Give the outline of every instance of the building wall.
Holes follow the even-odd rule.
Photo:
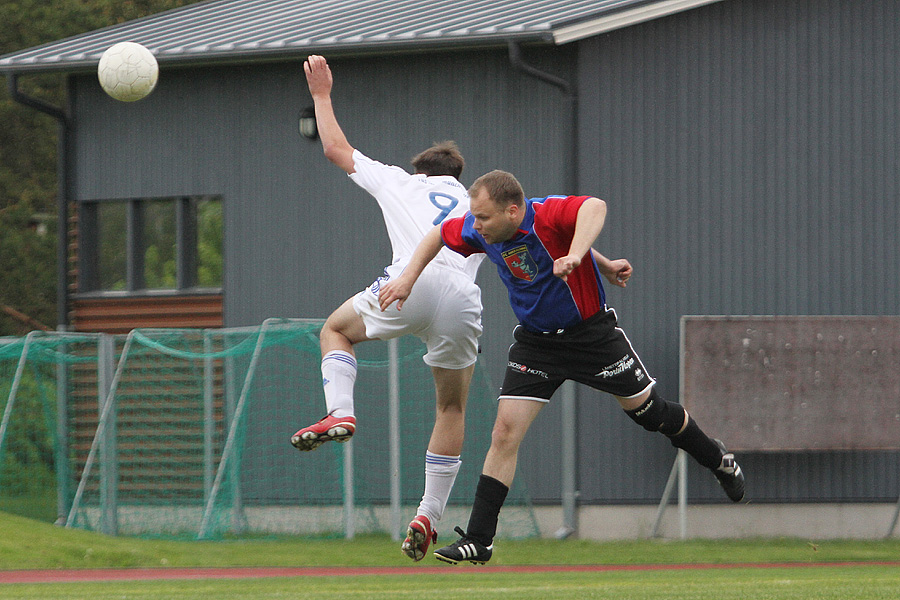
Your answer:
[[[899,9],[888,0],[870,2],[741,0],[722,2],[561,47],[527,49],[525,59],[547,72],[577,82],[579,91],[578,190],[566,190],[567,104],[560,90],[513,70],[505,50],[334,58],[336,112],[352,144],[373,158],[400,165],[435,140],[456,139],[468,159],[464,184],[492,168],[516,172],[530,197],[570,191],[596,195],[609,202],[609,218],[597,248],[612,257],[627,256],[637,271],[627,289],[608,289],[610,303],[664,396],[678,398],[678,320],[682,314],[898,314],[900,293],[897,190]],[[320,145],[297,135],[297,115],[310,101],[299,62],[185,70],[163,69],[158,90],[135,106],[106,99],[89,76],[77,78],[75,199],[214,194],[223,196],[226,218],[225,326],[253,325],[270,316],[322,317],[381,273],[391,254],[379,212],[372,200],[322,156]],[[668,442],[633,425],[610,398],[579,388],[580,499],[586,503],[651,503],[659,499],[675,454]],[[748,494],[756,501],[890,499],[900,493],[897,453],[817,453],[800,455],[749,455],[740,457],[748,474]],[[539,503],[559,500],[559,440],[574,432],[561,428],[558,403],[552,403],[538,419],[521,452],[520,479]],[[496,386],[501,377],[514,320],[491,264],[481,272],[485,306],[482,362]],[[692,466],[689,491],[693,502],[724,499],[711,477]]]
[[[89,298],[75,300],[72,304],[72,330],[82,332],[97,332],[119,334],[126,334],[134,328],[157,328],[161,327],[192,328],[222,328],[222,296],[217,294],[198,295],[194,294],[188,295],[166,294],[161,295],[108,298]]]
[[[900,314],[900,241],[894,233],[900,223],[898,167],[900,80],[896,77],[900,48],[900,7],[894,2],[785,1],[747,0],[720,3],[583,41],[579,49],[581,144],[579,171],[581,192],[601,195],[609,204],[609,217],[599,245],[602,251],[630,258],[636,271],[627,289],[609,292],[624,327],[665,397],[678,399],[679,317],[686,314]],[[888,501],[900,494],[898,453],[814,452],[798,454],[753,454],[742,457],[752,501],[859,499],[868,495]],[[629,501],[659,496],[668,473],[657,464],[670,461],[674,451],[664,440],[619,429],[632,427],[605,399],[582,400],[581,415],[591,425],[581,436],[582,465],[603,462],[595,477],[583,472],[582,500]],[[710,477],[693,466],[688,491],[696,500],[719,500],[722,495]],[[709,432],[715,435],[716,423],[704,423]]]

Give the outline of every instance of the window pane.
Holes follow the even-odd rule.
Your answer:
[[[108,203],[99,203],[97,207],[98,219],[98,242],[99,246],[98,257],[99,283],[100,288],[106,290],[126,290],[127,239],[126,214],[127,205],[123,202],[110,202]]]
[[[197,253],[197,285],[201,287],[221,287],[223,282],[223,233],[224,229],[222,203],[220,198],[207,197],[199,199],[196,204],[197,218]]]
[[[145,286],[149,289],[176,289],[176,235],[175,202],[171,200],[161,200],[159,201],[147,201],[144,205],[144,278]]]
[[[107,291],[175,290],[197,288],[221,288],[223,283],[223,203],[220,196],[195,196],[189,197],[104,201],[89,203],[84,214],[85,242],[96,237],[97,248],[85,249],[85,284],[91,288]]]

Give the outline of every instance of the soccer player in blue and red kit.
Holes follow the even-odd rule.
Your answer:
[[[674,446],[684,450],[714,474],[730,499],[736,503],[744,497],[744,474],[721,442],[708,437],[679,404],[662,399],[655,390],[653,380],[617,323],[616,313],[606,305],[601,275],[621,286],[632,272],[626,260],[612,261],[590,248],[605,224],[606,204],[597,198],[584,196],[556,196],[527,200],[517,179],[505,171],[493,171],[477,179],[470,189],[470,213],[444,222],[425,236],[402,274],[382,288],[379,301],[383,310],[396,300],[400,309],[422,270],[444,245],[463,255],[483,253],[497,266],[498,273],[508,289],[510,303],[519,321],[510,350],[490,446],[477,487],[467,531],[456,528],[461,537],[457,542],[435,551],[436,558],[454,564],[465,560],[481,564],[490,559],[499,513],[515,474],[518,448],[536,415],[567,378],[613,395],[630,418],[648,430],[665,434]]]

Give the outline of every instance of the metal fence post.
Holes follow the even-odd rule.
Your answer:
[[[399,542],[402,523],[401,495],[400,452],[400,428],[399,419],[400,411],[399,388],[399,347],[398,338],[388,340],[389,362],[389,417],[390,485],[391,529],[392,540]]]
[[[214,397],[214,368],[213,360],[210,356],[212,349],[211,333],[204,329],[204,358],[203,395],[204,429],[203,455],[204,491],[204,506],[210,495],[215,475],[214,468],[214,452],[215,418],[213,405]]]
[[[346,540],[355,538],[355,507],[354,484],[353,447],[353,441],[352,439],[343,444],[343,459],[344,467],[343,471],[344,497],[344,527]]]
[[[114,338],[108,334],[100,334],[98,349],[98,382],[99,414],[103,414],[106,402],[110,403],[107,414],[107,422],[102,434],[100,452],[101,456],[100,475],[101,507],[101,531],[105,534],[114,536],[118,534],[117,503],[118,471],[116,441],[116,415],[115,396],[110,394],[115,366],[115,357]]]
[[[575,383],[567,379],[560,388],[561,408],[561,430],[571,434],[562,436],[561,447],[561,481],[562,495],[563,525],[556,533],[557,539],[564,539],[577,532],[578,526],[577,504],[578,490],[578,456],[577,447],[578,441],[575,433],[580,430],[577,425],[577,400]]]
[[[69,379],[69,365],[65,360],[59,359],[56,363],[56,404],[57,410],[55,455],[54,460],[55,464],[57,491],[57,516],[56,525],[64,526],[69,510],[69,489],[71,485],[70,479],[71,475],[69,456],[69,434],[68,403]],[[61,354],[68,355],[68,343],[62,347]]]

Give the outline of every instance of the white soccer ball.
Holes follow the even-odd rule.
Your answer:
[[[147,48],[140,44],[132,42],[119,42],[107,49],[100,58],[98,69],[98,77],[101,86],[108,95],[117,100],[125,102],[131,102],[142,99],[152,92],[156,85],[158,78],[158,64],[153,54]]]

